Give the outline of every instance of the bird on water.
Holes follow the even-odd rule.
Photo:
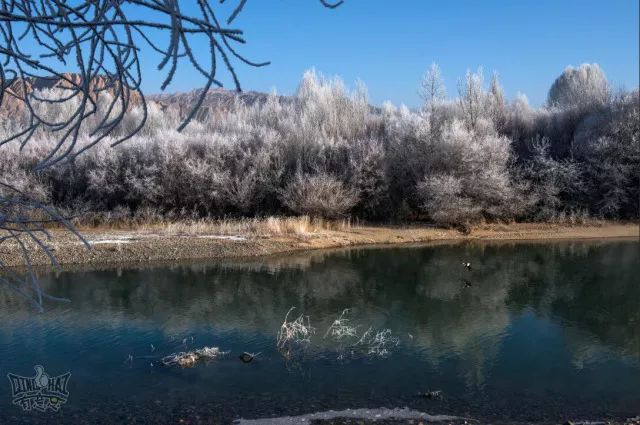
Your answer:
[[[256,354],[245,352],[243,354],[239,356],[239,359],[244,363],[249,363],[256,357],[261,353],[258,353]]]

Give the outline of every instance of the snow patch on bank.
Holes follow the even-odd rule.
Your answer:
[[[421,420],[427,422],[462,421],[473,421],[473,419],[446,415],[432,415],[422,412],[405,408],[397,408],[393,409],[381,408],[379,409],[348,409],[340,411],[335,411],[331,410],[323,412],[312,413],[304,415],[273,418],[245,419],[239,419],[234,422],[238,425],[282,425],[291,424],[310,423],[315,420],[355,419],[368,420],[383,420],[387,419],[400,420]]]
[[[91,245],[110,244],[125,244],[141,240],[161,238],[164,236],[158,235],[138,235],[134,236],[125,236],[106,239],[100,239],[88,241]],[[246,237],[234,235],[177,235],[180,236],[207,239],[213,239],[233,241],[245,241],[249,239]]]
[[[248,239],[245,237],[240,236],[222,235],[200,235],[195,237],[199,238],[214,239],[218,239],[236,241],[245,241]]]
[[[119,236],[121,235],[115,236],[105,239],[97,239],[89,242],[89,244],[94,245],[109,244],[113,244],[130,243],[135,241],[139,239],[138,237],[134,236],[125,235]]]
[[[117,244],[130,243],[132,242],[132,238],[125,238],[121,239],[108,239],[102,240],[90,241],[88,242],[92,245],[105,244]]]

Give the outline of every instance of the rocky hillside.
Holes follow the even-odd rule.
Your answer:
[[[81,78],[79,74],[67,73],[61,78],[40,78],[14,79],[5,85],[4,99],[0,105],[0,117],[17,117],[23,112],[25,105],[24,101],[26,94],[31,93],[35,90],[52,89],[56,88],[69,89],[81,83]],[[214,89],[209,91],[197,117],[197,119],[207,114],[224,112],[230,109],[235,102],[241,102],[250,105],[267,102],[269,94],[257,92],[239,92],[222,89]],[[162,109],[176,109],[181,117],[189,113],[200,95],[201,89],[182,93],[146,95],[147,102],[159,104]],[[104,76],[93,79],[92,86],[92,91],[97,94],[108,86],[108,80]],[[141,100],[140,93],[131,91],[131,105],[139,104]],[[280,96],[281,101],[286,99],[290,98]]]
[[[13,79],[4,86],[4,97],[0,106],[0,116],[8,117],[17,116],[24,110],[25,104],[25,96],[35,90],[54,89],[72,89],[83,83],[80,74],[70,73],[63,73],[62,77],[44,78],[39,78],[33,77],[24,79],[20,78]],[[108,88],[110,84],[109,80],[105,77],[95,77],[91,84],[91,91],[96,95],[101,91],[107,90],[111,92],[115,88]],[[134,105],[139,103],[141,98],[137,91],[130,91],[130,103]],[[4,83],[1,79],[0,83]]]

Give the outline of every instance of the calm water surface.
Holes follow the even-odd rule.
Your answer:
[[[640,413],[640,246],[637,241],[591,242],[472,244],[314,252],[278,258],[190,265],[79,271],[41,277],[49,294],[71,298],[71,304],[49,303],[44,314],[39,314],[12,292],[0,288],[0,385],[0,423],[180,423],[226,423],[238,418],[276,417],[347,408],[408,407],[433,414],[452,414],[496,422],[624,418]],[[8,373],[31,376],[39,363],[51,376],[70,371],[69,401],[59,413],[25,413],[12,404]],[[397,345],[390,344],[386,355],[371,354],[366,347],[352,348],[356,340],[336,340],[325,332],[345,308],[352,308],[347,317],[359,336],[366,330],[389,330]],[[285,353],[276,348],[276,336],[285,315],[292,306],[308,316],[316,332],[307,345],[295,345]],[[186,369],[161,367],[157,362],[163,355],[212,345],[231,353],[220,359]],[[442,390],[442,400],[426,400],[415,395],[426,390]],[[237,355],[245,351],[262,353],[252,363],[242,364]],[[473,263],[471,272],[460,265],[462,260]]]

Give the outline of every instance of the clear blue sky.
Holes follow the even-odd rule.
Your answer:
[[[487,81],[494,69],[498,72],[508,97],[512,98],[519,91],[525,93],[534,105],[543,104],[549,86],[567,65],[579,65],[586,62],[600,64],[614,87],[634,88],[638,86],[639,64],[639,1],[633,0],[348,0],[337,10],[324,9],[317,0],[250,0],[233,25],[244,29],[248,43],[238,49],[253,60],[269,60],[273,63],[266,68],[256,69],[237,64],[244,90],[270,91],[273,87],[281,94],[293,94],[304,71],[312,66],[327,76],[339,75],[349,87],[359,78],[367,85],[372,103],[379,104],[386,100],[418,106],[417,86],[426,68],[434,61],[440,65],[450,95],[455,95],[457,79],[467,70],[483,66]],[[201,86],[202,82],[192,71],[181,71],[167,91],[183,91]],[[156,57],[145,61],[145,90],[157,93],[161,76],[155,71]],[[237,5],[237,0],[226,0]]]

